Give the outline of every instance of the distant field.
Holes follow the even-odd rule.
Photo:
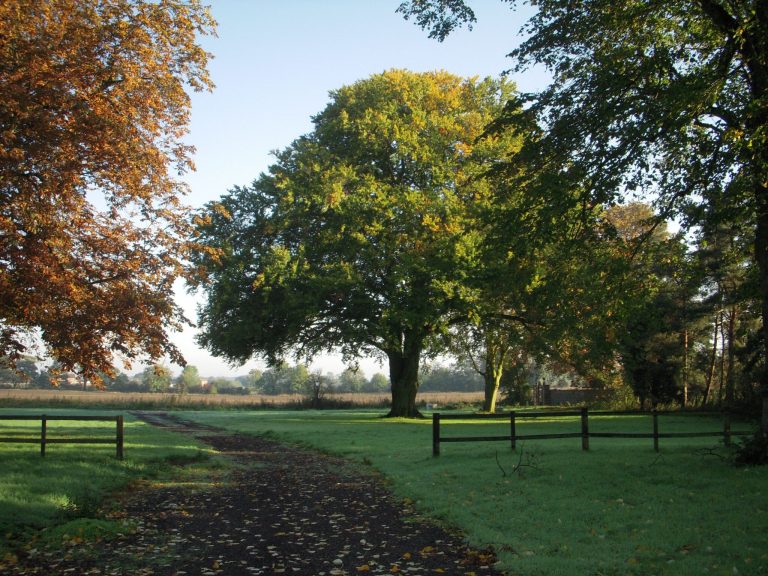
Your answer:
[[[43,405],[47,406],[100,405],[133,407],[137,406],[165,408],[171,407],[186,408],[216,408],[220,407],[247,408],[295,406],[305,401],[307,397],[297,394],[281,395],[171,394],[98,391],[50,390],[26,390],[0,389],[0,406],[16,406]],[[417,403],[441,406],[480,403],[483,398],[482,392],[427,392],[418,394]],[[325,395],[327,399],[348,403],[362,407],[386,406],[391,397],[389,393],[339,393]]]

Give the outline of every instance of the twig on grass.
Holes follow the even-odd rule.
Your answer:
[[[535,454],[526,454],[524,444],[521,445],[517,463],[512,469],[512,474],[518,473],[523,478],[523,473],[522,469],[527,467],[537,469],[538,467]],[[507,477],[507,473],[500,463],[498,455],[498,450],[495,454],[496,463],[502,473],[502,477]],[[526,459],[524,464],[523,461],[524,455]]]
[[[508,475],[507,474],[505,470],[501,465],[499,461],[498,453],[498,449],[495,454],[495,458],[497,466],[498,466],[502,473],[502,477],[506,477]]]
[[[694,454],[698,456],[714,456],[719,458],[722,460],[728,460],[728,458],[722,455],[715,452],[716,448],[703,448],[694,451]]]

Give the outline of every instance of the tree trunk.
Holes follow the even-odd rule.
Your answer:
[[[720,334],[720,350],[719,373],[718,406],[722,406],[724,400],[725,378],[725,359],[726,355],[725,340],[725,315],[721,313]]]
[[[682,409],[686,409],[688,404],[688,397],[689,391],[688,383],[689,361],[689,333],[687,327],[683,331],[684,354],[683,377],[683,386]]]
[[[703,401],[703,405],[706,406],[709,401],[709,397],[715,373],[718,341],[718,334],[720,319],[720,314],[718,313],[715,317],[713,340],[713,343],[710,356],[709,367],[708,367],[706,384]]]
[[[762,406],[761,427],[762,433],[768,438],[768,395],[762,397]]]
[[[737,308],[735,305],[731,307],[729,314],[727,351],[728,355],[726,377],[726,382],[725,403],[728,410],[732,409],[734,404],[735,394],[734,349],[735,326],[737,315]]]
[[[509,348],[503,343],[494,338],[490,333],[486,338],[486,347],[485,370],[483,373],[484,381],[484,395],[483,412],[495,413],[497,399],[504,368],[504,363]]]
[[[754,33],[746,38],[743,45],[748,49],[745,53],[745,61],[749,75],[753,106],[745,122],[748,134],[755,139],[755,146],[749,150],[747,157],[752,169],[752,184],[755,203],[756,225],[754,245],[755,257],[759,273],[759,289],[762,315],[763,353],[764,369],[760,371],[760,385],[762,418],[763,428],[768,428],[768,404],[765,400],[768,395],[768,340],[768,148],[765,140],[768,123],[768,58],[768,46],[765,30],[768,25],[768,12],[764,3],[760,3],[760,7],[755,10],[758,24]]]
[[[486,367],[486,371],[484,375],[484,395],[483,412],[495,413],[502,372],[502,366],[494,366],[492,371]]]
[[[764,364],[768,367],[768,191],[765,186],[758,183],[757,221],[755,243],[755,255],[759,270],[760,284],[760,297],[762,309],[762,327],[764,348],[763,355]],[[768,397],[768,370],[764,369],[760,372],[760,386],[761,398]],[[768,415],[764,414],[768,407],[768,403],[761,399],[763,415],[760,422],[768,422]]]
[[[386,352],[388,357],[390,373],[392,403],[388,417],[395,417],[418,418],[422,416],[416,407],[416,397],[418,389],[418,373],[422,348],[422,340],[406,334],[403,338],[403,346],[398,350],[391,350]]]

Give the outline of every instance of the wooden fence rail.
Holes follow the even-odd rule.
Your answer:
[[[726,414],[716,414],[724,417],[723,430],[710,432],[660,432],[658,420],[660,412],[627,412],[605,411],[590,412],[586,407],[576,411],[546,411],[517,413],[513,411],[506,414],[447,414],[433,413],[432,429],[433,433],[433,456],[440,456],[440,443],[488,441],[509,441],[512,449],[516,450],[516,441],[573,438],[581,438],[582,450],[589,450],[589,437],[604,438],[653,438],[654,451],[659,451],[659,438],[704,437],[723,437],[724,444],[729,445],[733,436],[749,436],[753,432],[732,431],[730,417]],[[481,436],[441,436],[441,422],[447,420],[500,420],[509,419],[509,433],[503,435]],[[627,416],[652,415],[652,433],[621,432],[591,432],[589,428],[589,416]],[[580,420],[580,431],[562,433],[532,434],[517,434],[517,419],[567,417],[579,416]]]
[[[59,416],[50,416],[44,415],[0,415],[0,421],[14,420],[35,421],[39,420],[41,424],[39,437],[0,437],[0,443],[40,443],[40,455],[44,457],[46,453],[46,445],[51,444],[116,444],[116,458],[122,461],[124,454],[124,419],[123,415],[113,416],[77,416],[73,415]],[[115,436],[110,438],[100,437],[68,438],[48,438],[48,423],[52,421],[111,421],[116,423],[116,431]]]

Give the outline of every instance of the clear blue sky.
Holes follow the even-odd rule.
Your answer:
[[[192,190],[187,202],[196,207],[218,198],[234,185],[249,185],[271,162],[270,151],[281,149],[312,128],[311,117],[326,107],[329,91],[391,68],[403,68],[415,71],[444,70],[463,76],[497,76],[513,65],[506,55],[521,41],[518,32],[531,10],[524,6],[514,13],[502,0],[478,0],[470,2],[479,20],[472,31],[458,30],[442,44],[428,38],[427,33],[394,12],[401,0],[211,0],[213,14],[218,22],[218,38],[204,38],[203,45],[214,57],[209,66],[216,88],[211,94],[193,94],[191,131],[187,140],[197,148],[194,158],[198,170],[185,178]],[[193,342],[193,328],[172,338],[190,363],[198,367],[203,376],[242,374],[262,363],[250,362],[243,367],[232,367],[200,350]],[[547,79],[540,71],[511,76],[522,91],[541,89]],[[324,358],[313,364],[316,369],[336,371],[344,368],[337,358]],[[195,301],[181,289],[178,298],[192,320],[195,316]],[[387,371],[368,361],[360,364],[369,377],[374,370]]]

